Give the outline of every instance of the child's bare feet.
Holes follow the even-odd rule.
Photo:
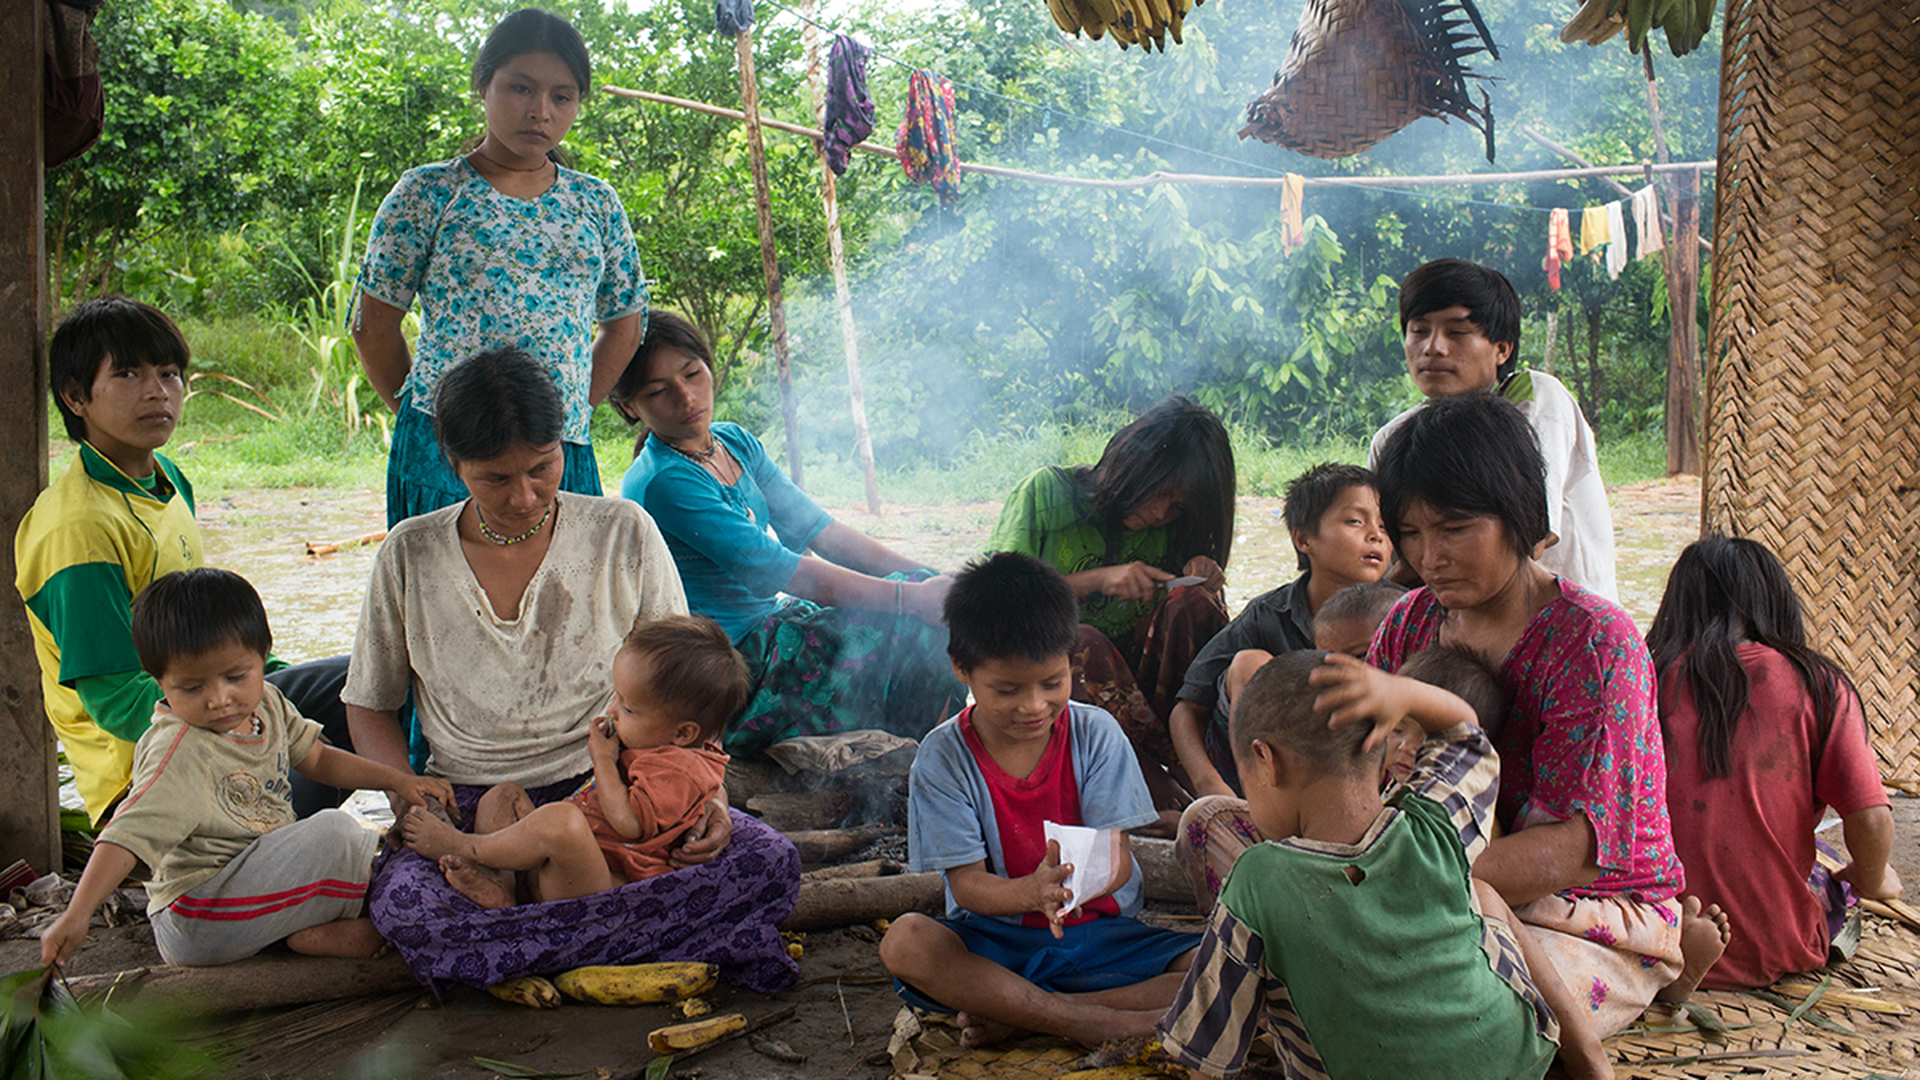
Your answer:
[[[320,924],[297,931],[286,939],[287,946],[296,952],[308,955],[334,957],[369,958],[382,954],[389,945],[374,927],[370,919],[362,917]]]
[[[1730,920],[1717,904],[1704,907],[1698,897],[1688,896],[1684,898],[1680,927],[1684,966],[1680,976],[1656,995],[1657,1000],[1672,1003],[1684,1002],[1724,952],[1730,939]]]
[[[434,861],[451,854],[472,855],[471,837],[459,831],[443,816],[432,813],[428,808],[416,805],[409,807],[397,824],[407,846],[424,857]]]
[[[516,902],[514,892],[514,874],[494,869],[454,854],[441,856],[438,864],[450,885],[458,892],[484,909],[499,909],[514,906]]]
[[[960,1044],[969,1049],[989,1046],[1028,1034],[1024,1029],[972,1013],[959,1012],[955,1019],[961,1030]]]

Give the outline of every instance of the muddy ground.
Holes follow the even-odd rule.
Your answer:
[[[532,1011],[462,988],[439,1001],[424,993],[213,1021],[186,1035],[220,1053],[228,1076],[477,1078],[497,1074],[474,1059],[510,1061],[532,1075],[620,1078],[642,1075],[650,1059],[646,1033],[678,1019],[663,1008],[616,1009],[570,1003],[557,1011]],[[262,590],[283,656],[298,661],[348,650],[374,548],[364,545],[318,560],[304,555],[306,543],[348,540],[381,529],[384,510],[378,492],[237,491],[204,494],[200,514],[209,562],[244,572]],[[877,961],[873,928],[863,926],[806,935],[800,985],[772,998],[722,988],[709,996],[717,1012],[742,1012],[751,1019],[793,1005],[795,1015],[763,1031],[806,1058],[802,1064],[775,1060],[742,1039],[673,1066],[672,1075],[683,1077],[885,1077],[891,1070],[883,1058],[898,1003]],[[1651,621],[1672,558],[1698,531],[1699,483],[1684,479],[1624,487],[1613,492],[1623,604],[1643,627]],[[853,508],[833,508],[837,516],[932,566],[954,567],[981,549],[999,506],[984,504],[888,507],[878,516]],[[1233,607],[1295,574],[1292,553],[1279,522],[1280,499],[1242,498],[1228,595]],[[144,924],[96,932],[72,965],[74,974],[121,970],[159,962]],[[1920,882],[1920,799],[1895,800],[1899,836],[1894,863],[1907,881]],[[0,972],[37,964],[36,941],[0,941]]]

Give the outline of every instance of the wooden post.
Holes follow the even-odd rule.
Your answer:
[[[866,414],[856,326],[854,321],[837,203],[836,177],[828,163],[824,137],[813,140],[822,172],[822,194],[829,251],[848,376],[851,410],[861,464],[868,512],[879,513],[880,504],[870,431]],[[814,0],[803,0],[800,9],[802,17],[807,79],[813,103],[816,128],[824,128],[825,119],[818,28],[812,20]]]
[[[736,53],[740,75],[744,118],[747,133],[763,273],[768,294],[771,330],[776,359],[790,476],[796,486],[803,486],[803,471],[798,434],[797,407],[793,387],[781,279],[772,227],[770,195],[759,112],[757,82],[754,73],[750,30],[742,30],[736,37]]]
[[[1667,249],[1670,341],[1665,412],[1668,475],[1684,474],[1699,475],[1703,472],[1698,418],[1700,367],[1697,322],[1697,295],[1699,276],[1699,217],[1700,173],[1696,170],[1683,175],[1679,194],[1674,201],[1676,233]]]
[[[5,580],[0,607],[0,722],[5,728],[5,753],[0,755],[0,867],[22,858],[42,874],[61,870],[55,740],[44,711],[39,670],[25,609],[14,589],[13,531],[48,480],[46,267],[43,230],[44,174],[42,164],[43,3],[0,3],[0,91],[12,105],[0,113],[0,144],[10,149],[0,162],[0,417],[0,459],[10,463],[0,481],[0,520],[7,532],[0,546],[0,574]]]

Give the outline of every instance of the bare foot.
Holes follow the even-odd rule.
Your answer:
[[[472,837],[460,832],[443,816],[434,814],[426,806],[410,806],[398,825],[407,846],[424,857],[433,860],[456,854],[473,858]]]
[[[439,858],[439,866],[451,886],[458,892],[484,909],[499,909],[515,906],[514,878],[511,873],[490,868],[457,855],[449,854]]]
[[[1684,1002],[1724,952],[1731,937],[1729,919],[1717,904],[1704,907],[1698,897],[1688,896],[1684,898],[1680,929],[1684,966],[1680,976],[1656,995],[1657,1000],[1672,1003]]]
[[[287,946],[295,952],[315,956],[369,958],[379,956],[389,945],[374,927],[370,919],[362,917],[320,924],[297,931],[286,939]]]
[[[1015,1026],[967,1012],[959,1012],[955,1019],[961,1030],[960,1044],[969,1049],[989,1046],[1025,1035],[1027,1031]]]

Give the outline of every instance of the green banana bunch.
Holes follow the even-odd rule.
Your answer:
[[[1567,43],[1583,41],[1590,45],[1599,45],[1625,30],[1631,52],[1638,54],[1644,47],[1648,36],[1654,28],[1665,29],[1669,50],[1676,56],[1683,56],[1697,48],[1711,28],[1717,0],[1581,0],[1581,7],[1559,32],[1560,40]]]

